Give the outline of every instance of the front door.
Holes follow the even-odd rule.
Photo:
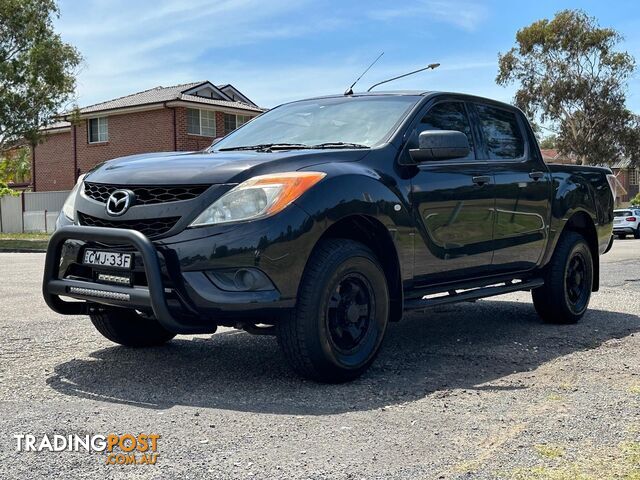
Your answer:
[[[493,251],[494,199],[494,180],[487,161],[478,159],[476,148],[478,135],[472,131],[466,104],[461,101],[450,100],[437,102],[429,108],[411,135],[408,148],[415,148],[419,133],[426,130],[454,130],[466,133],[472,150],[467,157],[449,160],[429,161],[417,165],[411,184],[410,198],[417,230],[415,241],[414,276],[417,286],[424,284],[431,285],[480,276],[490,271]]]

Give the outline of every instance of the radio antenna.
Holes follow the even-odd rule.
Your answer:
[[[384,54],[384,52],[381,52],[379,56],[367,67],[364,71],[351,85],[345,92],[344,94],[345,96],[354,94],[353,89],[353,88],[358,82],[369,70]]]
[[[434,63],[427,66],[411,72],[394,77],[377,83],[371,86],[366,92],[370,92],[374,88],[380,85],[411,75],[418,73],[422,71],[430,69],[434,69],[440,66],[440,63]]]

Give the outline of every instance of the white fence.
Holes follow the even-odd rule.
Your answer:
[[[0,198],[0,233],[46,232],[52,232],[55,227],[55,221],[70,191],[56,191],[54,192],[25,192],[16,197],[7,196]]]

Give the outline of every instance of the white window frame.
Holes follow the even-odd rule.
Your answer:
[[[109,135],[108,134],[108,117],[95,117],[87,120],[87,127],[88,143],[91,144],[104,143],[108,142]],[[98,129],[97,136],[97,140],[92,140],[92,129],[91,125],[93,121],[95,121]]]
[[[234,117],[235,121],[235,125],[234,129],[228,132],[227,133],[226,126],[226,121],[224,126],[225,128],[225,134],[231,133],[231,131],[233,131],[246,123],[252,119],[253,117],[249,115],[236,114],[230,113],[224,113],[225,117],[228,115]],[[242,123],[239,123],[239,117],[247,118],[246,119],[246,121]]]
[[[638,168],[630,168],[629,171],[629,185],[631,185],[635,186],[639,184],[639,178],[640,174]]]
[[[216,111],[191,108],[187,108],[187,119],[188,119],[189,113],[189,110],[198,112],[198,132],[193,132],[189,131],[189,124],[188,120],[187,121],[187,133],[190,135],[195,135],[200,136],[211,137],[215,138],[217,130],[216,121]],[[203,133],[205,128],[213,130],[213,134]],[[207,115],[203,115],[204,112]]]
[[[253,118],[249,115],[240,115],[236,114],[236,128],[238,128],[248,122]],[[245,122],[239,124],[238,122],[238,118],[241,117],[242,117],[246,118]]]

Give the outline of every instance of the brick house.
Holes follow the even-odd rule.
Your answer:
[[[575,164],[575,160],[570,157],[561,154],[558,150],[554,149],[541,149],[542,156],[545,163],[564,164]]]
[[[68,190],[72,188],[78,176],[101,162],[122,156],[157,151],[195,151],[208,147],[215,138],[223,136],[264,111],[231,85],[216,85],[205,81],[166,87],[159,87],[82,108],[72,120],[72,113],[61,116],[61,120],[43,129],[43,140],[32,151],[32,187],[34,191]]]
[[[618,190],[617,194],[618,198],[618,203],[627,203],[639,193],[640,168],[632,165],[630,159],[622,159],[612,165],[611,168],[618,182]]]

